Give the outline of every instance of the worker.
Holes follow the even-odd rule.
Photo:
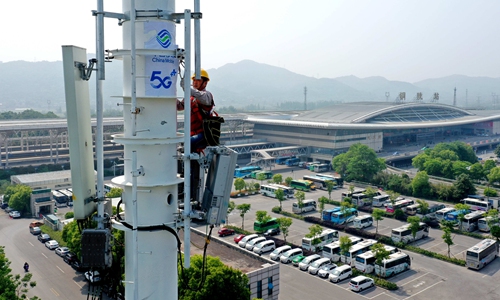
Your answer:
[[[191,152],[200,152],[207,147],[203,131],[203,118],[212,114],[215,104],[214,105],[213,95],[205,89],[210,79],[207,70],[201,69],[200,79],[196,79],[194,73],[191,78],[193,81],[191,89],[191,95],[190,99],[191,103],[191,127],[190,131],[191,143]],[[177,99],[177,110],[184,110],[184,99],[181,101]],[[181,87],[184,89],[183,79],[181,79]]]

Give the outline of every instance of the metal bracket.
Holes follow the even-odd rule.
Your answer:
[[[173,13],[169,15],[168,14],[167,19],[173,21],[177,23],[180,23],[180,20],[184,19],[184,13]],[[200,12],[192,12],[191,15],[191,19],[202,19],[202,13]]]
[[[95,10],[92,10],[92,15],[95,16],[100,15],[98,14],[103,14],[104,17],[110,18],[114,18],[119,20],[118,25],[120,26],[126,21],[130,20],[128,16],[124,14],[118,13],[107,12],[103,11],[104,12],[99,12]]]
[[[89,64],[88,68],[86,63],[78,62],[75,61],[74,65],[80,70],[80,76],[83,80],[87,81],[90,79],[91,75],[94,65],[95,64],[97,63],[97,59],[94,58],[89,60]]]
[[[132,172],[132,176],[135,177],[144,176],[145,174],[143,166],[140,166],[137,170],[133,171]]]
[[[181,59],[179,60],[184,60],[185,58],[185,49],[179,48],[178,47],[175,51],[175,54],[176,58]]]

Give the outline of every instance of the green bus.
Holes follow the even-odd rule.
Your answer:
[[[270,171],[262,171],[258,170],[260,171],[253,171],[250,175],[251,178],[256,179],[257,179],[258,174],[262,174],[261,173],[265,175],[265,179],[271,179],[273,177],[273,173]]]
[[[313,183],[313,182],[306,180],[292,180],[290,184],[291,187],[298,190],[305,191],[310,191],[312,188],[314,191],[315,187]]]
[[[279,228],[279,225],[277,221],[277,218],[272,218],[265,222],[261,222],[255,221],[254,224],[254,231],[258,233],[262,233],[272,228]]]

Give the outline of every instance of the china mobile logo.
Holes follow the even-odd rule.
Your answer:
[[[163,29],[157,34],[156,39],[160,45],[164,48],[168,48],[170,46],[172,38],[171,37],[170,33],[165,29]]]

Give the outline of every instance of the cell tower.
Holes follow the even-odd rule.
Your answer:
[[[456,88],[455,86],[454,91],[453,106],[456,106]]]
[[[397,104],[404,103],[406,99],[406,93],[404,92],[400,92],[398,96],[397,98],[396,96],[395,103]]]

